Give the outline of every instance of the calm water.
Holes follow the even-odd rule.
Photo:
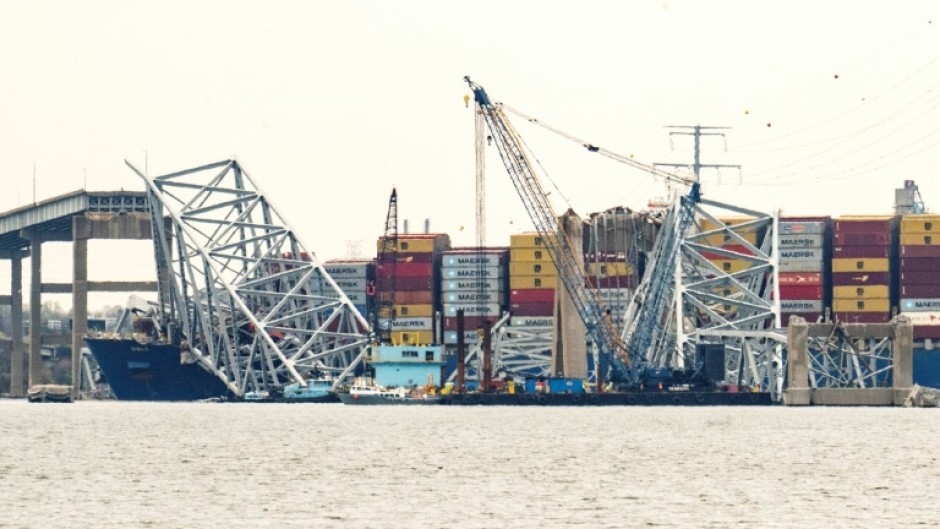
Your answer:
[[[91,402],[63,405],[0,401],[0,528],[131,527],[171,528],[342,527],[368,528],[593,527],[940,527],[940,410],[896,409],[741,409],[345,407],[337,405],[176,404]]]

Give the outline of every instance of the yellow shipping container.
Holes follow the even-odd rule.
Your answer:
[[[721,270],[727,273],[732,273],[741,271],[751,267],[752,263],[751,261],[740,259],[729,259],[727,260],[712,260],[712,263]]]
[[[633,271],[631,267],[626,262],[589,262],[586,267],[588,275],[604,278],[607,277],[620,277],[632,275]]]
[[[900,231],[902,235],[902,240],[904,234],[927,234],[940,232],[940,215],[928,214],[919,214],[915,215],[907,215],[902,218],[900,225]]]
[[[886,285],[875,285],[873,286],[837,286],[833,287],[833,298],[838,299],[848,300],[855,299],[862,299],[889,298],[889,287]]]
[[[420,235],[409,235],[399,235],[394,251],[401,252],[424,253],[439,252],[451,249],[450,237],[446,234]],[[383,237],[377,238],[377,254],[382,253]]]
[[[539,288],[554,289],[557,285],[557,276],[518,275],[510,275],[510,288],[514,290],[517,289],[535,289]]]
[[[880,312],[882,313],[890,311],[890,303],[888,298],[879,298],[877,299],[833,299],[833,310],[836,312]]]
[[[832,272],[888,272],[890,269],[890,263],[888,258],[836,258],[832,260]]]
[[[528,248],[518,248],[512,247],[510,250],[510,262],[547,262],[551,263],[551,257],[548,250],[543,247],[538,249]]]
[[[520,249],[524,248],[529,249],[540,249],[545,247],[542,236],[535,232],[527,232],[525,233],[510,235],[510,249]]]
[[[434,307],[430,304],[412,304],[410,305],[393,305],[391,308],[391,312],[398,317],[433,317]],[[387,318],[392,316],[387,309],[379,310],[379,317]]]
[[[902,233],[900,236],[900,244],[903,245],[921,246],[928,245],[936,245],[940,244],[940,232],[929,232],[925,233]]]
[[[433,343],[433,331],[429,330],[427,331],[398,331],[390,333],[391,335],[391,341],[393,345],[424,345]]]
[[[550,276],[554,277],[558,273],[553,263],[549,262],[529,262],[523,261],[521,262],[510,262],[510,277],[518,275]]]

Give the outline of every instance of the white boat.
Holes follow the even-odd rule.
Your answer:
[[[412,404],[417,405],[436,404],[440,403],[440,395],[411,390],[404,388],[385,388],[380,386],[359,384],[355,384],[344,391],[338,393],[339,398],[345,404],[358,405]]]

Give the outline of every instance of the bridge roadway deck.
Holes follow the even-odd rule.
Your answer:
[[[92,192],[80,190],[0,213],[0,258],[11,262],[11,289],[9,295],[0,295],[0,304],[11,306],[11,327],[12,355],[10,397],[25,397],[24,375],[22,371],[24,350],[23,327],[22,258],[30,257],[31,286],[29,296],[31,336],[41,336],[41,293],[71,293],[73,303],[72,352],[81,350],[87,327],[87,296],[89,291],[156,291],[157,281],[89,281],[87,275],[87,240],[92,239],[151,239],[149,200],[145,191],[118,191]],[[72,242],[73,248],[73,278],[71,283],[43,283],[41,275],[42,243],[52,241]],[[29,340],[28,386],[48,383],[41,367],[41,340]],[[72,381],[80,381],[80,354],[72,354]],[[72,399],[78,396],[78,383],[72,386]]]

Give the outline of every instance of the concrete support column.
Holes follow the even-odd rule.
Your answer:
[[[900,315],[895,320],[894,338],[892,343],[893,371],[892,375],[893,381],[893,405],[898,406],[903,405],[913,389],[913,326],[910,318]]]
[[[799,317],[792,317],[789,323],[787,343],[788,350],[787,371],[788,386],[785,392],[784,403],[789,406],[805,406],[811,404],[811,391],[809,387],[808,356],[808,326],[806,321]]]
[[[22,398],[26,396],[24,385],[24,375],[23,368],[25,356],[23,340],[23,307],[22,284],[22,254],[18,251],[14,251],[11,257],[11,337],[12,341],[11,362],[11,383],[10,396],[16,398]]]
[[[72,304],[73,308],[71,353],[72,367],[71,371],[72,375],[71,396],[73,401],[78,399],[81,382],[81,351],[84,345],[84,337],[87,332],[88,300],[88,265],[87,261],[88,251],[88,230],[85,216],[77,216],[72,218],[73,224],[73,273]]]
[[[587,379],[587,368],[586,343],[586,329],[574,301],[563,284],[557,284],[556,289],[555,315],[552,358],[553,375],[560,371],[567,378]],[[558,244],[570,244],[574,252],[579,268],[584,269],[582,243],[583,231],[581,218],[570,209],[565,215],[559,217],[560,232]]]
[[[41,295],[42,277],[41,273],[42,259],[42,239],[40,234],[32,231],[29,235],[30,245],[31,269],[30,312],[30,326],[29,387],[46,383],[44,379],[41,352],[42,341],[41,334]]]

